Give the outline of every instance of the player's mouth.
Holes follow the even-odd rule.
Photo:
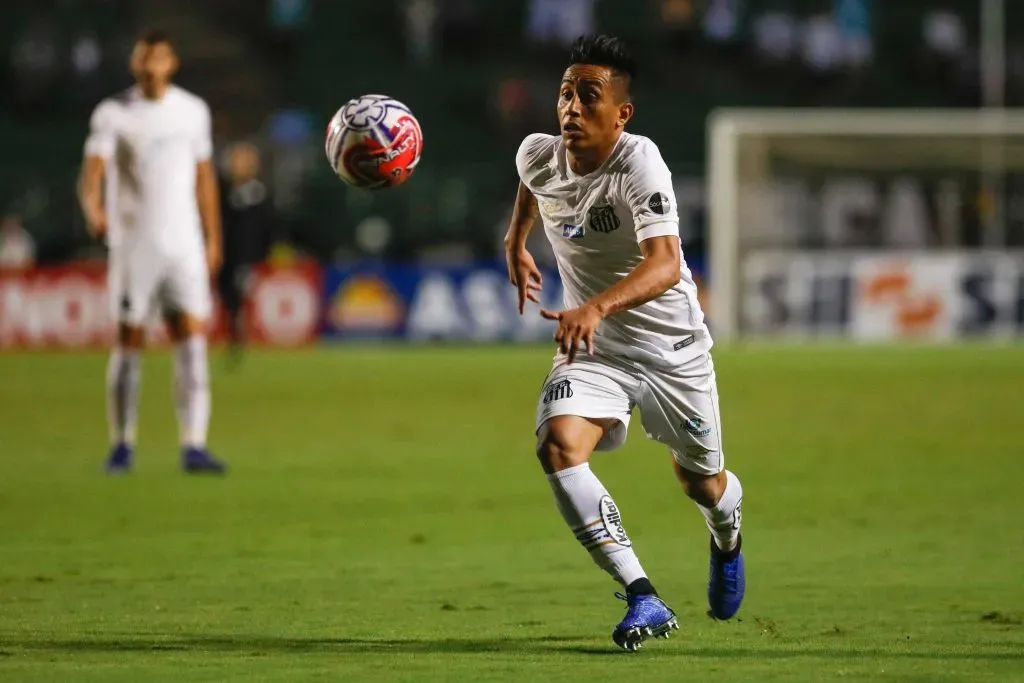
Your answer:
[[[582,128],[575,122],[570,121],[563,124],[562,129],[563,134],[573,136],[577,136],[583,134]]]

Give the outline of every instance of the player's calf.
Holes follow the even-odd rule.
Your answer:
[[[136,435],[141,367],[142,330],[121,325],[118,334],[119,344],[112,349],[108,362],[106,377],[108,425],[111,449],[106,460],[106,472],[113,474],[130,472],[132,464],[132,453]]]
[[[742,498],[743,494],[742,485],[734,473],[724,470],[712,476],[688,471],[676,461],[675,469],[687,495],[693,499],[704,516],[711,535],[708,589],[710,615],[717,619],[728,619],[735,615],[740,607],[745,594],[745,565],[741,547]]]
[[[623,649],[634,650],[648,637],[666,634],[669,629],[677,627],[674,615],[660,599],[638,560],[623,525],[620,511],[605,487],[591,470],[587,461],[595,446],[604,437],[605,425],[576,416],[560,416],[547,421],[541,429],[537,452],[546,472],[558,509],[575,536],[597,565],[625,587],[628,607],[626,616],[613,632],[613,640]]]
[[[206,444],[211,408],[207,342],[204,332],[206,322],[196,317],[182,314],[171,315],[166,320],[176,345],[174,371],[175,401],[179,424],[179,436],[182,452],[182,469],[189,473],[225,473],[226,465],[207,450]]]

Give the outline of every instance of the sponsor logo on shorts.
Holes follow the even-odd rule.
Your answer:
[[[648,206],[651,211],[659,215],[663,215],[669,212],[670,206],[670,201],[667,195],[660,192],[656,192],[651,195],[648,201]]]
[[[606,495],[601,498],[599,503],[600,513],[604,528],[612,540],[620,545],[628,547],[631,546],[631,542],[623,527],[619,510],[610,496]]]
[[[583,239],[585,232],[584,225],[563,224],[563,237],[567,239]]]
[[[620,220],[611,205],[592,207],[589,212],[589,224],[591,229],[599,233],[610,233],[620,227]]]
[[[549,384],[544,391],[543,403],[547,404],[554,401],[571,398],[573,395],[570,380],[566,379],[562,379]]]
[[[688,418],[683,422],[683,426],[686,431],[693,436],[700,438],[708,436],[712,431],[709,426],[704,426],[705,424],[704,420],[700,417]]]

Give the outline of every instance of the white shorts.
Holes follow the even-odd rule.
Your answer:
[[[178,312],[204,320],[210,318],[212,307],[210,284],[205,258],[201,256],[192,257],[170,256],[137,249],[129,252],[111,253],[108,265],[108,295],[111,314],[118,323],[135,327],[143,327],[157,310],[162,314]]]
[[[668,446],[675,460],[686,470],[711,475],[719,473],[725,466],[722,448],[719,402],[714,368],[710,353],[703,353],[680,366],[668,369],[654,368],[617,357],[578,356],[570,366],[562,357],[557,358],[538,400],[536,424],[538,433],[548,419],[561,415],[572,415],[593,419],[615,418],[619,424],[607,431],[596,450],[613,450],[624,444],[633,407],[639,407],[642,424],[649,438]]]

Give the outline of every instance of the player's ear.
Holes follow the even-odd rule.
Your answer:
[[[630,119],[631,119],[634,113],[634,108],[632,102],[626,101],[619,106],[619,113],[618,124],[623,128]]]

